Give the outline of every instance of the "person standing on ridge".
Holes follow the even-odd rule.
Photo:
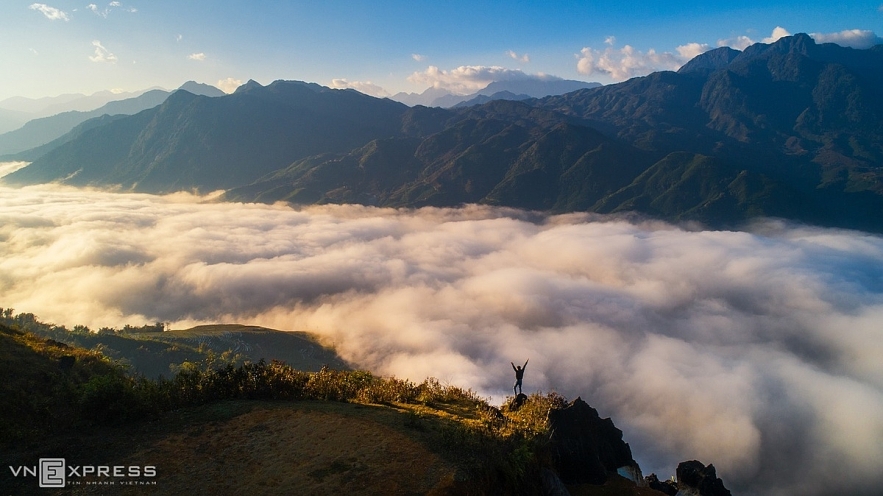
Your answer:
[[[528,358],[523,366],[515,366],[513,362],[510,362],[515,372],[516,380],[513,390],[516,394],[521,394],[522,386],[522,381],[525,369],[529,360]]]

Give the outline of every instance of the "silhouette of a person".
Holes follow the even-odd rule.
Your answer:
[[[515,372],[516,379],[515,383],[513,387],[513,391],[517,394],[522,394],[522,381],[525,369],[529,360],[528,358],[523,366],[517,366],[512,362],[510,362]]]

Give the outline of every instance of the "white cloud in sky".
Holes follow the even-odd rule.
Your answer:
[[[788,30],[778,25],[772,32],[770,36],[764,38],[759,41],[757,41],[747,36],[742,35],[731,38],[718,40],[717,45],[720,47],[726,46],[738,50],[743,50],[752,45],[759,42],[769,44],[779,40],[783,37],[790,36],[791,34]]]
[[[164,197],[41,187],[0,189],[0,303],[57,324],[97,327],[170,321],[178,328],[199,323],[235,322],[316,333],[357,367],[419,381],[430,375],[499,399],[512,390],[510,361],[530,359],[525,390],[556,390],[571,398],[580,395],[622,429],[645,473],[672,473],[678,462],[694,458],[712,464],[734,494],[876,494],[883,483],[883,342],[879,324],[883,319],[883,240],[881,236],[765,221],[746,231],[692,231],[656,221],[632,222],[612,217],[577,214],[544,217],[511,209],[470,206],[458,209],[392,209],[330,205],[293,209],[286,206],[203,202],[203,198],[182,194]]]
[[[519,80],[537,78],[545,80],[558,78],[542,74],[530,75],[516,69],[509,69],[498,66],[461,66],[451,70],[444,70],[434,66],[429,66],[425,72],[416,72],[407,78],[409,82],[419,86],[444,89],[452,93],[463,95],[474,93],[484,88],[492,82],[498,81]]]
[[[240,80],[229,77],[218,81],[215,86],[224,92],[230,94],[234,92],[237,88],[244,83]]]
[[[520,55],[514,51],[510,50],[506,52],[509,57],[519,62],[524,63],[530,63],[530,58],[527,53]]]
[[[784,37],[791,36],[791,33],[786,29],[780,26],[776,26],[778,27],[774,28],[770,36],[763,39],[762,42],[768,44],[773,43]]]
[[[412,59],[418,62],[421,62],[425,60],[426,58],[426,56],[420,54],[414,53],[411,54]]]
[[[111,1],[103,10],[97,5],[93,3],[88,4],[87,8],[95,14],[103,18],[108,18],[109,14],[114,9],[122,7],[122,3],[118,1]],[[124,10],[132,13],[136,13],[137,9],[133,7],[130,7]]]
[[[200,52],[198,53],[192,53],[186,57],[190,60],[200,61],[204,61],[206,59],[206,55],[204,53]]]
[[[595,49],[590,47],[584,47],[577,56],[577,71],[581,74],[589,75],[596,74],[605,74],[617,81],[625,80],[633,77],[646,75],[654,71],[667,70],[676,70],[688,60],[681,55],[668,52],[658,52],[654,49],[643,52],[629,45],[626,45],[620,49],[610,46],[602,50]]]
[[[179,34],[177,35],[176,36],[176,42],[178,42],[182,41],[183,37],[183,35]]]
[[[852,29],[834,33],[811,33],[810,36],[818,43],[833,43],[844,46],[860,49],[866,49],[876,45],[883,44],[883,38],[876,35],[873,31],[867,30]]]
[[[95,47],[94,51],[94,55],[89,57],[92,62],[101,63],[105,62],[108,63],[117,63],[117,57],[101,44],[100,40],[93,40],[91,44]]]
[[[371,96],[382,98],[390,95],[387,91],[380,86],[370,81],[349,81],[344,78],[339,78],[337,79],[333,79],[330,87],[337,89],[352,89]]]
[[[727,39],[720,39],[717,43],[718,47],[722,47],[726,46],[740,51],[744,50],[751,45],[756,42],[749,37],[744,35],[741,35],[736,37]]]
[[[604,74],[617,81],[625,80],[633,77],[646,75],[652,72],[664,70],[676,70],[693,58],[711,49],[708,44],[693,42],[676,47],[675,52],[659,52],[652,48],[646,51],[640,51],[629,45],[619,48],[615,47],[616,36],[607,36],[604,41],[606,48],[600,49],[585,46],[577,56],[577,72],[585,75]]]
[[[809,33],[816,43],[834,43],[842,46],[860,49],[865,49],[878,44],[883,44],[883,39],[870,30],[851,29],[833,33]],[[722,39],[717,42],[718,46],[727,46],[739,50],[743,50],[749,46],[758,42],[745,35],[727,39]],[[781,26],[777,26],[772,32],[770,36],[764,38],[759,42],[768,44],[777,41],[783,37],[792,35],[789,31]]]
[[[64,12],[56,8],[40,3],[34,3],[29,6],[30,9],[35,10],[40,12],[47,18],[51,20],[60,20],[69,21],[68,15]]]
[[[694,42],[679,46],[676,49],[676,50],[682,59],[688,61],[697,56],[711,49],[711,47],[707,44],[702,44]]]

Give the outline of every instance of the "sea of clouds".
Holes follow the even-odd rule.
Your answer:
[[[667,479],[680,461],[691,459],[713,464],[734,494],[880,494],[883,481],[883,237],[765,220],[740,231],[708,231],[654,221],[576,214],[549,217],[516,210],[474,206],[451,209],[395,210],[346,205],[295,209],[281,205],[215,203],[192,195],[153,196],[43,187],[0,188],[0,306],[35,314],[45,322],[96,327],[169,321],[177,328],[199,323],[232,322],[315,332],[355,366],[419,381],[428,376],[473,389],[499,402],[510,392],[514,376],[509,363],[529,360],[524,391],[557,391],[572,399],[579,395],[620,427],[644,471]]]

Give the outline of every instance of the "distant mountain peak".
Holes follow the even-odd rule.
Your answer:
[[[683,74],[691,73],[712,72],[723,68],[730,64],[741,52],[729,47],[722,47],[707,51],[695,57],[680,68],[677,72]]]
[[[263,88],[263,85],[252,79],[249,79],[246,83],[238,87],[234,92],[234,94],[243,93],[251,91],[258,89]]]
[[[191,80],[186,82],[178,88],[194,94],[199,94],[212,97],[221,96],[225,95],[224,92],[214,86],[208,84],[195,82]]]

